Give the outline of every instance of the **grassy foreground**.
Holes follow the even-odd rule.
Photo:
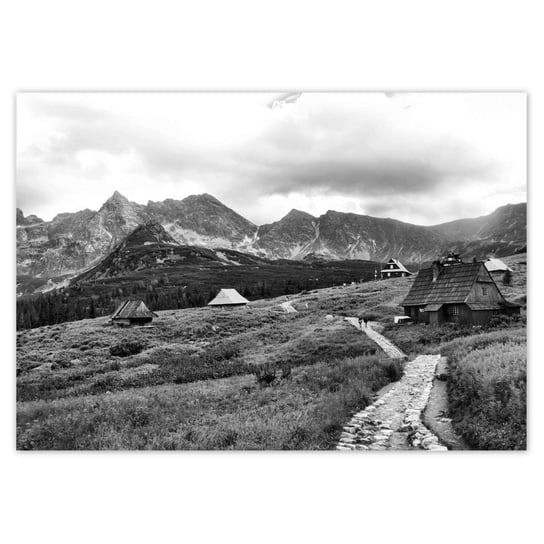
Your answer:
[[[37,401],[24,403],[19,407],[17,445],[19,449],[177,449],[329,449],[336,445],[342,426],[353,412],[366,406],[371,400],[373,393],[401,375],[400,364],[381,360],[376,357],[359,357],[339,361],[322,362],[296,368],[289,377],[267,387],[260,386],[252,375],[204,381],[189,384],[149,387],[115,393],[51,401]]]
[[[441,353],[448,357],[450,372],[448,385],[449,409],[456,430],[474,449],[495,450],[526,450],[527,438],[527,416],[526,412],[527,392],[527,358],[526,331],[522,329],[508,331],[504,330],[455,340],[442,346]]]
[[[298,313],[286,313],[279,307],[284,298],[252,302],[245,310],[220,311],[204,308],[160,312],[152,327],[121,329],[112,327],[103,317],[18,332],[17,342],[17,447],[21,449],[326,449],[335,447],[343,425],[354,412],[365,407],[379,389],[401,376],[401,365],[389,362],[371,340],[344,320],[342,315],[363,315],[371,311],[387,317],[398,311],[397,305],[408,284],[406,279],[308,291],[290,298]]]

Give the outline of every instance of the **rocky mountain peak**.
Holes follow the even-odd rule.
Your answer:
[[[20,208],[16,208],[16,225],[30,225],[38,223],[44,223],[43,219],[40,218],[35,215],[29,215],[26,219],[23,212]]]
[[[164,228],[161,224],[155,221],[147,221],[147,222],[137,227],[124,239],[122,244],[124,248],[153,244],[180,245]]]
[[[101,208],[101,209],[125,206],[132,204],[126,197],[116,190],[115,190],[113,194],[105,201]]]
[[[283,219],[289,218],[294,219],[315,219],[315,217],[308,213],[294,208],[293,207]]]
[[[183,202],[188,203],[211,204],[217,205],[224,206],[218,199],[211,195],[207,193],[196,195],[191,195],[183,199]]]

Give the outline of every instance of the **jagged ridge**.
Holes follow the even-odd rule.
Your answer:
[[[17,271],[20,276],[45,277],[80,273],[99,262],[140,225],[158,224],[172,240],[178,244],[239,251],[273,259],[303,259],[307,256],[331,259],[360,259],[384,261],[393,256],[408,262],[428,261],[447,250],[454,249],[466,258],[512,254],[526,245],[526,204],[506,205],[487,216],[471,219],[464,219],[428,227],[358,214],[329,211],[319,217],[294,209],[277,222],[258,227],[208,194],[190,196],[182,200],[149,201],[146,205],[136,204],[116,191],[98,211],[84,210],[74,213],[61,213],[48,223],[33,216],[25,217],[21,210],[17,210]]]

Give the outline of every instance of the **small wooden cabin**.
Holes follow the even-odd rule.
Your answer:
[[[110,318],[114,325],[120,326],[142,325],[152,321],[153,317],[159,317],[155,313],[149,310],[145,303],[141,300],[124,300]]]
[[[401,262],[397,259],[391,258],[384,266],[381,271],[381,278],[383,279],[401,277],[412,275]]]
[[[214,307],[225,308],[230,308],[243,306],[247,305],[249,301],[244,297],[237,292],[236,289],[221,289],[217,296],[213,300],[208,303],[208,306]]]
[[[402,304],[406,315],[416,322],[436,324],[444,322],[452,322],[463,324],[481,325],[487,323],[493,316],[502,314],[511,315],[520,313],[520,306],[506,301],[483,262],[468,263],[446,264],[436,261],[431,268],[424,269],[419,272],[407,296]]]

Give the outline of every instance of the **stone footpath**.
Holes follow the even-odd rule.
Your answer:
[[[422,355],[405,364],[403,377],[375,402],[353,416],[349,423],[345,425],[336,450],[412,450],[447,451],[447,447],[439,443],[438,438],[422,423],[421,416],[427,404],[432,388],[435,371],[441,355]],[[392,358],[406,357],[401,351],[370,326],[362,329],[372,339]],[[345,318],[358,328],[360,327],[356,318]]]
[[[438,438],[421,422],[421,414],[427,404],[431,390],[433,378],[439,355],[422,355],[406,364],[404,376],[380,398],[360,412],[356,413],[344,428],[336,449],[341,450],[411,450],[420,449],[432,451],[446,451],[447,447],[440,444]]]
[[[406,356],[402,351],[374,329],[374,322],[369,322],[365,328],[364,323],[362,327],[360,327],[358,319],[353,317],[347,317],[346,320],[366,334],[391,358],[405,358]]]

